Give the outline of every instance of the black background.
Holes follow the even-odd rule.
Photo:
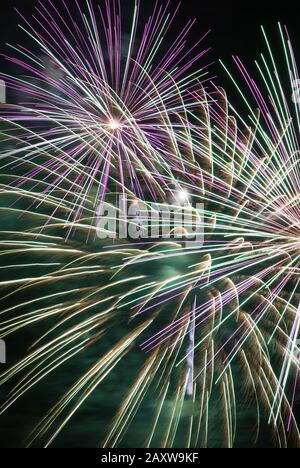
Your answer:
[[[283,2],[276,2],[251,0],[251,2],[239,2],[235,0],[222,1],[192,0],[183,0],[178,18],[180,22],[193,17],[197,18],[199,27],[194,32],[195,35],[199,34],[199,29],[203,32],[212,28],[212,32],[206,43],[213,48],[212,56],[214,59],[221,58],[228,60],[233,53],[243,56],[247,60],[252,61],[261,50],[263,42],[260,31],[260,25],[264,25],[268,31],[276,30],[276,23],[280,21],[288,26],[296,49],[300,48],[299,25],[299,17],[295,2],[290,0]],[[14,10],[16,6],[27,18],[31,15],[38,4],[38,0],[1,0],[0,21],[0,36],[1,52],[5,51],[5,43],[17,43],[23,36],[17,25],[19,20]],[[142,0],[142,8],[150,11],[154,4],[154,0]],[[131,0],[122,0],[122,4],[126,2],[130,5]],[[54,3],[59,5],[60,0],[54,0]],[[92,0],[98,3],[105,0]],[[172,0],[171,3],[177,4],[177,0]],[[81,0],[83,4],[86,2]]]
[[[175,22],[175,28],[181,26],[191,18],[196,18],[197,22],[190,35],[191,41],[199,39],[199,36],[211,29],[211,32],[203,43],[203,48],[211,48],[209,54],[202,61],[203,66],[212,63],[210,70],[212,76],[220,75],[221,69],[217,59],[222,59],[229,68],[232,63],[231,55],[239,55],[250,71],[254,62],[261,52],[265,51],[265,45],[261,31],[260,26],[264,26],[271,41],[273,50],[276,50],[277,43],[280,47],[277,22],[287,25],[297,57],[300,53],[300,39],[298,14],[295,1],[287,0],[283,3],[276,2],[251,0],[251,2],[239,2],[235,0],[222,1],[192,0],[182,0],[180,11]],[[29,38],[19,29],[18,24],[23,22],[14,10],[16,8],[29,20],[35,9],[38,8],[39,0],[0,0],[0,53],[6,53],[11,54],[11,50],[6,44],[15,45],[19,43],[28,45]],[[154,0],[141,0],[142,18],[147,17],[152,11],[154,4]],[[0,58],[0,72],[16,73],[4,59]],[[223,73],[219,84],[230,90],[231,84],[228,77]],[[132,0],[121,0],[122,6],[128,4],[128,11],[132,11]],[[170,5],[171,9],[178,4],[179,0],[171,0]],[[105,0],[92,0],[96,5]],[[235,95],[230,96],[231,100],[235,105]],[[53,0],[58,7],[61,0]],[[83,5],[85,4],[85,0],[79,0]],[[163,4],[168,0],[161,0]],[[31,43],[28,48],[33,48]]]
[[[264,25],[269,34],[274,48],[278,40],[277,21],[287,25],[291,36],[296,54],[296,58],[300,54],[299,14],[295,2],[288,0],[280,3],[251,0],[251,2],[225,1],[221,2],[205,0],[192,1],[188,0],[183,0],[178,20],[178,24],[194,16],[198,21],[194,33],[194,40],[209,29],[213,30],[206,40],[205,47],[212,47],[209,58],[206,63],[216,61],[213,67],[214,73],[219,74],[218,58],[221,58],[225,63],[230,64],[232,54],[238,54],[249,67],[265,48],[260,26]],[[10,50],[5,43],[15,44],[23,43],[25,35],[18,28],[19,18],[13,8],[18,8],[28,19],[38,4],[38,0],[0,0],[0,53],[8,53]],[[150,13],[154,3],[154,0],[141,0],[145,14]],[[6,61],[0,59],[0,71],[11,71]],[[223,76],[219,80],[226,88],[227,78]],[[130,4],[132,0],[121,0],[121,2]],[[57,5],[61,0],[53,0]],[[14,426],[12,433],[18,432]],[[92,0],[96,3],[104,0]],[[176,0],[170,2],[178,4]]]

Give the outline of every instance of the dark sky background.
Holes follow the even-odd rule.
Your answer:
[[[276,22],[280,21],[288,26],[295,50],[300,53],[300,40],[298,16],[295,10],[295,2],[288,0],[281,4],[264,0],[263,1],[251,0],[251,2],[239,2],[235,0],[222,1],[192,0],[183,0],[177,22],[179,26],[192,17],[198,18],[197,24],[193,31],[194,40],[209,29],[213,30],[204,43],[204,47],[213,47],[208,58],[204,59],[203,65],[215,61],[215,65],[211,69],[212,74],[219,74],[221,70],[217,60],[221,57],[226,64],[231,65],[231,54],[239,55],[250,69],[254,61],[263,50],[265,46],[260,29],[260,25],[264,25],[272,41],[273,48],[276,48],[279,36]],[[18,26],[19,18],[13,8],[19,9],[27,18],[31,16],[38,4],[38,0],[1,0],[0,31],[0,51],[5,53],[11,51],[4,43],[16,44],[28,41]],[[142,0],[142,15],[147,17],[154,5],[154,0]],[[223,74],[219,82],[222,86],[230,88],[228,78]],[[13,72],[2,58],[0,62],[0,70]],[[121,0],[122,5],[128,3],[129,11],[131,11],[132,0]],[[54,3],[59,5],[60,0],[54,0]],[[92,0],[97,3],[105,0]],[[177,4],[176,0],[170,2]]]
[[[277,21],[287,25],[292,38],[296,56],[300,54],[300,44],[299,17],[295,1],[288,0],[280,3],[271,2],[264,0],[258,1],[240,2],[233,0],[224,1],[200,0],[196,1],[188,0],[183,0],[178,21],[180,25],[193,16],[198,19],[197,25],[194,29],[194,39],[208,30],[213,30],[206,40],[205,47],[212,47],[210,58],[204,59],[204,64],[216,60],[212,73],[217,74],[221,71],[216,61],[220,58],[228,64],[231,64],[231,54],[238,54],[250,68],[255,60],[265,47],[259,25],[264,25],[272,42],[275,51],[278,39]],[[13,8],[18,8],[29,19],[38,4],[38,0],[0,0],[0,53],[7,53],[11,50],[4,44],[9,43],[13,45],[24,41],[24,34],[18,27],[19,18]],[[155,0],[141,0],[143,12],[147,18],[153,6]],[[11,71],[5,61],[0,60],[0,71]],[[228,79],[222,75],[217,79],[227,90]],[[11,435],[16,432],[14,419],[12,422]],[[127,3],[131,6],[131,0],[121,0],[122,5]],[[53,0],[57,5],[62,0]],[[172,0],[170,4],[177,3],[177,0]],[[96,3],[105,0],[92,0]]]
[[[251,73],[257,71],[254,62],[266,48],[261,31],[260,26],[264,25],[269,37],[274,51],[279,50],[276,60],[282,60],[281,47],[277,23],[287,24],[296,54],[300,52],[300,35],[298,15],[295,9],[295,3],[290,0],[281,3],[262,0],[252,0],[248,2],[240,2],[236,0],[219,1],[199,0],[182,0],[180,11],[167,39],[172,38],[178,29],[191,18],[196,18],[197,22],[190,36],[191,42],[195,41],[211,28],[211,32],[203,43],[203,48],[211,47],[210,53],[201,60],[200,67],[214,62],[210,69],[211,76],[218,76],[216,83],[225,88],[232,104],[242,113],[241,103],[230,79],[222,69],[218,61],[221,58],[231,70],[234,70],[231,54],[239,55]],[[18,28],[19,17],[13,8],[16,8],[29,19],[39,5],[39,0],[1,0],[0,31],[0,52],[11,54],[11,49],[6,44],[24,44],[31,50],[33,45],[23,31]],[[155,0],[141,0],[141,19],[148,18],[152,11]],[[126,9],[128,9],[128,25],[131,21],[133,0],[120,0],[123,8],[123,19],[126,18]],[[16,74],[18,70],[8,65],[7,61],[0,58],[0,71],[5,73]],[[178,4],[177,0],[171,0],[171,9]],[[8,101],[13,102],[13,98],[8,90]],[[59,5],[62,0],[53,0],[55,5]],[[96,4],[105,0],[91,0]],[[83,6],[86,0],[78,0]],[[66,0],[69,4],[74,0]],[[160,0],[164,3],[167,0]]]
[[[183,0],[179,17],[180,22],[195,16],[202,31],[212,28],[212,32],[207,43],[213,47],[213,55],[215,59],[220,57],[228,59],[232,53],[245,56],[250,60],[260,51],[262,43],[259,28],[262,23],[268,29],[276,29],[276,22],[280,21],[287,24],[294,40],[298,42],[300,48],[299,22],[298,15],[295,10],[296,6],[295,1],[287,0],[283,3],[266,1],[251,0],[251,2],[241,2],[234,0],[221,1],[193,0]],[[14,43],[24,36],[17,28],[18,18],[14,11],[15,7],[28,16],[32,14],[39,0],[1,0],[0,30],[1,52],[4,47],[5,42]],[[143,9],[151,11],[154,4],[154,0],[142,0]],[[122,0],[122,4],[127,2],[130,6],[131,0]],[[54,0],[54,3],[59,4],[60,0]],[[94,0],[98,2],[102,0]]]

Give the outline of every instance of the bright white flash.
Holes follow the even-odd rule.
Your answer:
[[[190,196],[189,192],[185,189],[179,189],[175,194],[175,199],[180,203],[187,203],[189,200]]]
[[[108,125],[110,130],[116,130],[120,128],[120,123],[119,121],[115,119],[112,119],[110,120]]]

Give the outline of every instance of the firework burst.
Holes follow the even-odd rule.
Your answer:
[[[27,76],[13,77],[3,75],[8,87],[22,95],[22,105],[9,107],[1,119],[7,125],[3,132],[11,146],[2,157],[2,171],[18,173],[18,187],[30,180],[38,186],[43,193],[50,194],[57,191],[74,205],[73,216],[79,218],[89,195],[93,198],[95,206],[105,197],[107,191],[131,192],[140,198],[144,195],[158,198],[163,196],[163,178],[154,178],[153,173],[157,175],[165,173],[171,176],[167,159],[170,155],[168,148],[175,145],[176,139],[174,135],[181,126],[180,121],[194,104],[192,95],[199,80],[205,81],[207,71],[193,71],[193,66],[208,50],[197,52],[204,37],[195,44],[188,46],[189,33],[195,21],[189,21],[169,43],[167,38],[178,9],[169,12],[169,1],[163,5],[157,2],[147,22],[142,26],[139,17],[140,1],[133,1],[132,16],[128,22],[128,10],[124,11],[119,0],[108,0],[95,8],[89,0],[80,6],[78,2],[62,2],[62,8],[58,10],[53,1],[40,2],[30,22],[23,17],[24,30],[34,46],[41,50],[38,55],[23,47],[13,47],[19,58],[6,56],[7,60],[20,67]]]
[[[249,76],[240,61],[236,61],[259,104],[260,112],[254,111],[249,103],[251,126],[230,106],[223,90],[217,89],[209,96],[201,88],[176,132],[176,160],[169,159],[169,174],[151,174],[158,183],[163,176],[164,186],[172,192],[180,184],[179,201],[200,202],[204,205],[203,221],[205,243],[195,248],[171,241],[139,246],[127,245],[99,249],[99,242],[82,243],[86,233],[95,230],[93,203],[85,208],[85,216],[72,223],[67,222],[75,207],[64,199],[50,222],[43,226],[57,200],[54,194],[48,194],[38,213],[27,210],[28,226],[3,233],[1,256],[11,273],[3,283],[1,338],[43,323],[44,333],[38,332],[29,353],[3,374],[2,384],[21,376],[1,410],[6,411],[19,398],[74,359],[92,350],[92,358],[78,370],[68,388],[32,433],[29,444],[41,440],[46,447],[55,442],[71,419],[113,377],[116,370],[125,369],[123,377],[128,389],[126,395],[116,394],[120,404],[101,445],[111,447],[125,444],[168,447],[192,447],[254,445],[260,436],[260,427],[270,423],[269,442],[281,447],[299,445],[295,391],[299,370],[296,348],[299,331],[299,161],[298,157],[299,129],[298,108],[289,106],[278,72],[273,76],[274,59],[271,53],[272,69],[268,67],[266,58],[262,57],[265,70],[262,76],[268,91],[268,99]],[[3,186],[2,196],[10,196],[7,212],[18,217],[20,211],[12,205],[14,198],[45,196],[31,190],[9,190]],[[281,32],[291,80],[298,78],[291,47]],[[23,273],[16,277],[15,269],[26,268],[29,262],[37,270],[33,277]],[[253,435],[242,436],[245,420],[253,422]],[[73,238],[65,241],[65,229],[75,226]],[[148,423],[146,432],[140,428],[146,414]],[[131,359],[138,355],[138,362]]]
[[[246,81],[258,107],[255,112],[244,94],[242,94],[250,112],[251,126],[228,103],[224,95],[212,106],[203,107],[202,117],[193,116],[208,129],[201,142],[201,134],[192,141],[199,165],[192,167],[189,158],[185,158],[185,172],[191,180],[183,182],[184,189],[205,204],[205,245],[197,252],[184,249],[167,252],[162,251],[158,257],[150,255],[142,261],[175,261],[179,266],[178,258],[188,259],[184,274],[179,268],[169,284],[157,283],[158,293],[147,295],[129,303],[139,314],[167,306],[171,298],[177,302],[176,319],[143,344],[143,349],[150,351],[176,342],[185,324],[193,318],[195,331],[192,348],[179,360],[179,364],[187,365],[188,359],[195,358],[197,350],[203,358],[203,347],[210,356],[205,364],[194,366],[194,388],[200,386],[198,378],[207,373],[216,385],[228,385],[232,376],[239,374],[246,394],[251,389],[247,388],[251,381],[258,402],[264,407],[263,411],[268,421],[277,433],[279,446],[290,444],[292,431],[298,444],[296,388],[299,380],[298,344],[299,338],[299,244],[299,103],[295,102],[295,83],[299,83],[295,59],[287,32],[280,29],[289,80],[287,86],[277,66],[265,33],[269,57],[261,56],[262,64],[256,63],[267,93],[261,90],[237,57],[235,62]],[[233,443],[236,425],[231,412],[239,400],[226,391],[221,397],[226,413],[228,445]],[[180,314],[182,300],[187,291],[190,303],[187,312]],[[206,394],[208,407],[215,404],[211,388]],[[194,297],[200,297],[200,306],[192,307]],[[233,390],[242,387],[233,379]],[[211,412],[203,428],[210,426]],[[189,325],[185,332],[186,340],[191,332]],[[230,118],[228,109],[236,115]],[[240,84],[233,80],[240,92]]]

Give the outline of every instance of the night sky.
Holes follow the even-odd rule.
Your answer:
[[[206,43],[213,48],[212,57],[228,59],[231,54],[239,54],[250,61],[255,54],[260,51],[262,42],[259,28],[262,24],[268,29],[272,30],[278,21],[287,24],[293,38],[296,42],[295,46],[300,48],[300,43],[297,34],[299,27],[299,23],[295,9],[295,2],[288,0],[283,3],[253,0],[249,2],[241,2],[232,0],[207,2],[203,1],[183,0],[181,4],[180,21],[193,17],[197,18],[199,26],[203,32],[212,28],[212,32]],[[14,8],[18,9],[27,16],[31,15],[39,0],[2,0],[0,20],[1,50],[6,42],[14,43],[24,36],[17,28],[18,21]],[[150,11],[154,3],[153,0],[143,0],[143,8]],[[130,0],[121,0],[126,1],[130,5]]]
[[[217,82],[228,91],[229,96],[233,95],[232,100],[235,106],[235,92],[230,85],[229,79],[222,74],[218,60],[222,59],[228,65],[232,64],[231,54],[239,55],[250,69],[254,61],[265,48],[264,43],[260,29],[260,25],[264,25],[275,48],[279,37],[276,23],[280,22],[287,25],[292,39],[295,52],[299,57],[300,51],[299,16],[295,1],[275,2],[262,1],[240,2],[231,0],[219,2],[215,1],[199,1],[183,0],[179,16],[180,24],[193,17],[197,18],[197,24],[194,30],[192,39],[196,40],[202,34],[211,29],[211,33],[205,40],[204,47],[211,47],[210,53],[204,60],[203,64],[213,62],[211,69],[212,75],[217,75]],[[16,6],[28,19],[33,13],[34,9],[38,4],[38,0],[1,0],[0,31],[0,47],[1,53],[9,53],[10,50],[5,43],[18,44],[28,40],[22,31],[18,27],[19,18],[14,10]],[[9,441],[1,440],[1,426],[0,430],[0,448],[3,444],[10,445],[21,444],[27,428],[22,428],[23,433],[19,434],[16,427],[18,419],[16,416],[16,420],[11,419],[7,428]],[[141,0],[145,13],[145,18],[150,13],[153,6],[154,0]],[[0,57],[0,71],[15,73],[6,62]],[[70,446],[78,444],[76,434],[72,434],[66,443]],[[121,0],[122,3],[132,4],[131,0]],[[92,0],[96,3],[102,0]],[[171,4],[178,2],[171,0]],[[97,440],[91,442],[96,444]],[[15,435],[15,440],[11,439]]]
[[[211,30],[203,44],[205,48],[211,47],[211,51],[204,60],[204,64],[213,63],[210,69],[213,76],[221,74],[218,59],[222,59],[227,65],[231,64],[231,54],[239,55],[250,69],[255,59],[257,59],[259,54],[265,50],[265,46],[259,26],[264,25],[275,48],[279,38],[277,26],[278,21],[287,25],[293,42],[294,50],[300,53],[300,36],[298,36],[299,22],[294,10],[296,4],[290,0],[284,1],[284,9],[280,3],[254,0],[250,2],[239,2],[234,0],[209,2],[204,1],[182,0],[178,17],[179,25],[191,18],[196,18],[197,22],[191,35],[191,40],[197,40],[199,35]],[[18,27],[19,18],[13,8],[16,8],[29,19],[38,4],[38,0],[1,0],[0,26],[1,52],[5,53],[11,51],[5,44],[27,43],[28,39]],[[143,0],[142,7],[145,17],[150,14],[153,6],[153,0]],[[0,59],[1,70],[13,72],[5,60]],[[226,88],[229,84],[228,80],[224,74],[218,83]],[[131,10],[131,0],[121,0],[127,2]],[[99,0],[93,0],[96,4]],[[210,2],[211,6],[206,6]]]

